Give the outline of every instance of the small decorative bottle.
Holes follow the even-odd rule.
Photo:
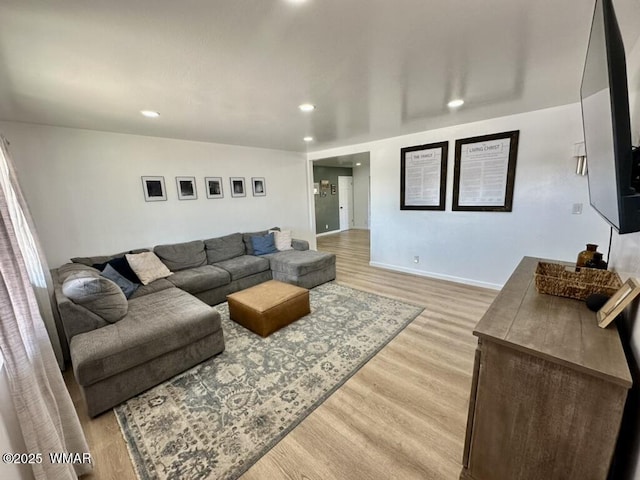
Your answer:
[[[587,262],[585,266],[588,268],[593,268],[606,270],[607,268],[607,262],[603,260],[603,258],[602,253],[598,252],[595,252],[592,259],[591,260]]]
[[[587,262],[592,260],[597,250],[598,245],[592,244],[586,244],[586,250],[580,252],[577,258],[576,267],[586,267]]]

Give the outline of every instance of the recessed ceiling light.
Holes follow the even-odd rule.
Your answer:
[[[456,108],[461,106],[464,104],[464,100],[460,99],[453,99],[455,100],[451,100],[447,105],[451,108]]]
[[[361,166],[361,164],[359,161],[357,164],[356,162],[356,166]]]
[[[304,112],[310,112],[316,109],[315,105],[308,103],[304,103],[300,105],[299,104],[299,109]]]
[[[159,112],[155,111],[147,110],[141,110],[140,113],[144,116],[148,118],[157,118],[160,116]]]
[[[306,142],[310,142],[313,141],[313,137],[309,136],[306,136],[302,139]]]

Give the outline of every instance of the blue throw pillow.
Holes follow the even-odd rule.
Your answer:
[[[251,241],[253,248],[254,252],[253,254],[258,256],[277,252],[278,251],[275,246],[274,235],[271,233],[263,236],[252,236]]]
[[[122,290],[124,294],[127,299],[136,291],[139,286],[139,284],[134,283],[129,280],[116,271],[108,262],[101,274],[104,277],[111,280],[119,286]]]

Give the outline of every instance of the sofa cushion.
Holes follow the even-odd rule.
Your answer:
[[[290,230],[284,230],[280,231],[276,230],[272,230],[268,233],[273,233],[274,237],[275,248],[279,251],[291,250],[293,249],[292,244],[292,235]]]
[[[244,255],[235,258],[216,263],[215,265],[229,272],[232,281],[234,281],[258,273],[269,270],[269,260],[265,258],[248,255]]]
[[[293,250],[289,250],[265,256],[270,260],[270,267],[272,271],[282,273],[289,276],[298,277],[314,271],[320,270],[335,264],[336,258],[334,254],[314,251],[312,250],[303,251]]]
[[[255,236],[251,237],[252,245],[254,251],[252,255],[260,256],[271,253],[274,253],[278,251],[275,246],[274,233],[268,233],[267,235],[261,236]]]
[[[210,239],[204,241],[208,263],[211,264],[244,255],[245,253],[245,248],[241,232]]]
[[[133,254],[127,254],[126,258],[129,264],[138,277],[143,285],[147,285],[155,280],[168,277],[172,273],[162,261],[157,256],[154,252],[143,252],[145,253]]]
[[[136,298],[170,288],[174,288],[174,284],[166,279],[172,277],[168,277],[155,280],[147,285],[140,285],[134,293],[130,298],[131,299]]]
[[[128,314],[121,321],[93,331],[76,335],[71,340],[71,356],[76,378],[80,385],[86,386],[147,362],[159,356],[193,343],[220,329],[220,316],[214,309],[191,295],[177,288],[171,288],[166,290],[130,300]]]
[[[253,255],[253,248],[252,244],[251,237],[256,236],[263,236],[268,234],[272,230],[280,230],[280,227],[273,227],[273,228],[266,230],[256,232],[244,233],[242,234],[245,247],[245,253],[248,255]]]
[[[100,275],[109,279],[118,285],[121,289],[125,295],[127,299],[135,292],[140,284],[132,282],[126,278],[117,271],[108,263],[107,263],[104,269]]]
[[[62,293],[73,302],[86,308],[110,323],[116,322],[124,317],[128,311],[128,304],[127,299],[120,287],[110,280],[97,273],[87,271],[82,272],[76,272],[69,275],[62,285]]]
[[[309,250],[309,242],[305,240],[292,238],[291,242],[292,248],[296,250],[303,251]]]
[[[231,282],[230,274],[227,271],[212,265],[206,265],[176,272],[167,279],[177,287],[186,291],[192,294],[196,294],[204,291],[222,286]]]
[[[154,246],[154,252],[171,271],[178,271],[190,268],[198,267],[207,264],[207,258],[203,240],[197,240],[189,242],[174,244]]]

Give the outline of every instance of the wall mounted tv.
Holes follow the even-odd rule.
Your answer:
[[[588,171],[588,179],[590,203],[597,212],[621,234],[640,231],[640,156],[637,150],[632,148],[626,66],[624,46],[611,0],[596,0],[580,93]]]

